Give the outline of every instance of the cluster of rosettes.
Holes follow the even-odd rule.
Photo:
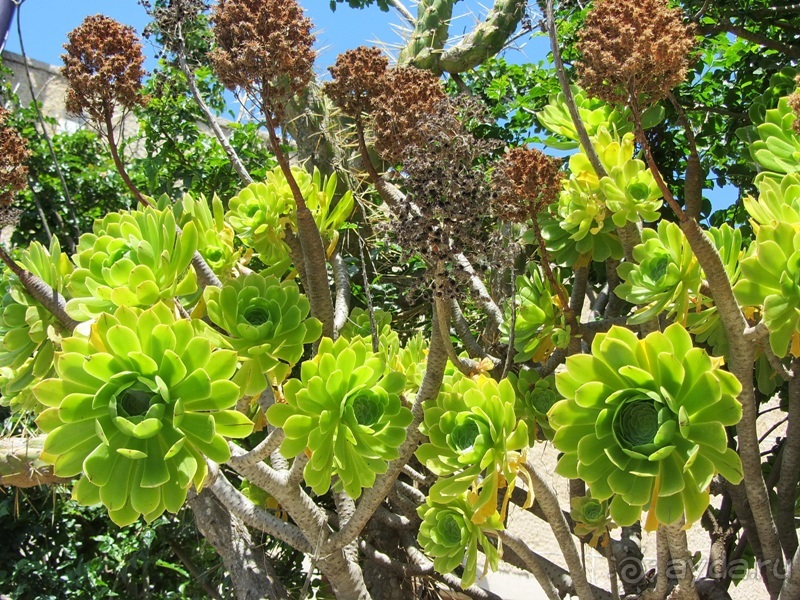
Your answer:
[[[280,120],[289,99],[304,90],[312,79],[314,58],[312,24],[295,0],[222,0],[213,7],[212,20],[216,48],[210,53],[210,59],[221,82],[229,89],[241,88],[262,101],[262,110]]]
[[[225,217],[241,240],[257,252],[261,261],[267,265],[274,265],[288,259],[289,250],[284,240],[287,228],[296,231],[296,206],[290,186],[282,169],[277,167],[267,172],[264,182],[256,182],[246,187],[229,201],[229,208]],[[311,213],[329,252],[335,247],[339,236],[338,230],[352,212],[354,205],[353,193],[349,190],[334,203],[338,179],[335,174],[324,180],[317,169],[311,174],[299,167],[292,167],[292,174]]]
[[[684,24],[680,10],[670,8],[666,0],[599,0],[589,12],[579,35],[578,48],[583,57],[577,64],[581,85],[593,96],[614,103],[641,102],[645,105],[652,104],[665,97],[669,91],[685,79],[695,42],[692,28]]]
[[[430,489],[426,504],[417,510],[423,520],[418,537],[421,546],[434,560],[437,570],[444,573],[452,570],[466,558],[466,565],[461,582],[462,588],[470,585],[475,581],[478,546],[484,552],[492,569],[497,567],[497,550],[486,538],[486,533],[503,529],[507,503],[514,488],[528,442],[528,430],[525,422],[517,420],[514,409],[515,399],[513,385],[506,379],[499,382],[482,375],[473,380],[456,372],[446,377],[442,389],[436,398],[424,404],[424,421],[420,429],[430,440],[417,448],[417,458],[439,478]],[[500,509],[498,493],[501,488],[508,488]]]
[[[110,18],[102,15],[87,16],[81,25],[68,34],[68,42],[64,47],[68,52],[61,57],[64,62],[62,72],[68,84],[66,107],[69,112],[77,115],[84,114],[94,121],[103,124],[112,116],[115,106],[131,109],[146,102],[146,98],[140,94],[142,78],[145,74],[142,48],[132,27],[125,26]]]
[[[269,384],[277,385],[282,383],[293,367],[301,359],[305,344],[315,340],[321,335],[321,325],[317,319],[308,319],[309,302],[300,292],[297,284],[292,281],[281,282],[273,276],[252,273],[243,277],[226,282],[221,289],[211,286],[205,288],[204,294],[209,320],[229,334],[225,337],[243,361],[235,379],[245,395],[255,396],[265,390]]]
[[[177,231],[173,210],[147,207],[135,211],[111,213],[94,223],[93,232],[82,235],[73,259],[77,267],[70,278],[67,289],[72,298],[67,303],[67,312],[74,320],[85,321],[120,306],[139,307],[150,306],[161,299],[171,301],[173,297],[194,294],[197,289],[197,277],[190,264],[198,243],[197,230],[193,222],[188,222],[181,232]]]
[[[305,452],[311,453],[304,471],[305,482],[318,494],[324,494],[331,488],[332,478],[336,475],[335,489],[342,490],[353,498],[359,498],[363,488],[373,487],[377,475],[386,472],[388,462],[399,457],[398,449],[405,439],[406,431],[412,420],[411,411],[403,405],[400,395],[403,391],[405,378],[400,372],[388,370],[384,358],[369,351],[369,341],[362,338],[346,339],[341,337],[335,342],[326,337],[320,342],[317,355],[302,364],[300,379],[289,380],[284,386],[285,403],[278,403],[268,409],[267,418],[274,426],[283,428],[286,437],[281,446],[281,453],[289,459]]]
[[[56,378],[44,380],[33,388],[37,399],[48,408],[39,415],[36,422],[47,435],[41,458],[54,466],[54,474],[63,477],[81,476],[72,491],[76,500],[85,506],[102,502],[114,523],[127,525],[142,515],[150,522],[165,511],[177,512],[184,503],[189,486],[201,488],[207,475],[206,457],[221,464],[231,457],[226,437],[241,438],[251,433],[252,423],[242,414],[231,409],[240,397],[239,387],[230,380],[237,368],[237,355],[234,351],[215,349],[205,334],[206,327],[200,321],[178,318],[166,304],[158,303],[145,311],[123,307],[101,316],[86,335],[78,333],[62,341],[62,352],[55,357]]]
[[[514,408],[516,397],[511,382],[504,380],[499,383],[489,377],[481,375],[476,380],[459,375],[452,377],[435,399],[424,404],[424,422],[420,429],[429,437],[429,442],[423,444],[417,449],[416,457],[440,479],[430,488],[429,495],[434,503],[445,503],[466,493],[471,506],[471,519],[476,525],[492,519],[498,510],[498,490],[509,485],[513,489],[524,451],[528,444],[528,431],[526,423],[517,420]]]
[[[345,114],[357,120],[361,118],[362,113],[369,113],[376,107],[375,100],[382,91],[389,61],[379,48],[362,46],[348,51],[339,55],[334,65],[328,68],[334,81],[324,83],[324,92]]]
[[[27,176],[28,170],[25,164],[30,154],[26,140],[20,135],[18,131],[6,123],[9,113],[6,109],[0,107],[0,207],[6,207],[11,204],[17,193],[27,187]]]
[[[537,149],[517,147],[508,151],[496,167],[492,177],[494,187],[497,193],[493,203],[493,212],[502,219],[517,223],[522,223],[537,216],[543,209],[556,201],[561,188],[560,161],[549,157]]]
[[[32,385],[52,374],[55,345],[63,332],[60,322],[38,302],[30,296],[15,274],[7,271],[0,282],[1,301],[0,308],[0,404],[10,406],[13,412],[29,410],[38,412],[39,407],[31,391]],[[31,243],[30,247],[19,254],[18,262],[23,268],[37,276],[45,283],[63,295],[65,291],[66,282],[73,268],[66,254],[61,251],[58,240],[54,237],[49,251],[38,242]]]
[[[736,452],[728,446],[726,427],[735,425],[741,419],[742,409],[736,398],[742,387],[734,376],[720,368],[718,359],[712,360],[703,349],[693,347],[691,337],[680,324],[672,324],[663,333],[655,331],[640,341],[631,330],[614,326],[609,332],[596,335],[592,344],[592,354],[571,355],[566,362],[566,369],[556,375],[556,387],[564,399],[555,404],[549,412],[550,422],[555,431],[552,444],[562,453],[555,472],[567,478],[580,478],[587,483],[593,498],[601,501],[610,499],[610,515],[618,525],[627,526],[639,519],[643,509],[650,510],[648,525],[675,523],[683,516],[688,524],[696,522],[708,506],[710,481],[718,473],[736,485],[742,478],[741,462]]]

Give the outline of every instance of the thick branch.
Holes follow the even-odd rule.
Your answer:
[[[334,338],[336,338],[346,324],[349,314],[350,301],[351,293],[349,276],[343,258],[338,250],[332,255],[331,262],[336,290],[335,294],[334,319],[333,326]]]
[[[246,527],[234,514],[222,506],[212,492],[207,489],[194,497],[190,502],[198,529],[211,544],[222,558],[239,600],[260,600],[265,598],[277,600],[288,597],[288,592],[276,575],[265,554],[259,545],[255,543]]]
[[[576,591],[580,600],[592,600],[594,597],[572,537],[569,526],[562,512],[554,491],[547,481],[543,479],[533,464],[529,461],[523,464],[530,475],[534,494],[549,522],[566,562],[570,573],[573,578]]]
[[[533,552],[523,540],[510,532],[506,531],[499,531],[498,536],[505,546],[509,548],[520,557],[525,565],[526,569],[532,573],[549,600],[561,600],[561,597],[540,561],[540,557]]]
[[[64,325],[70,331],[74,330],[79,324],[66,313],[66,300],[54,289],[34,274],[22,268],[4,249],[0,246],[0,258],[16,276],[27,292]]]
[[[525,12],[526,0],[496,0],[484,21],[476,25],[472,32],[465,36],[454,46],[446,50],[437,63],[442,71],[454,74],[464,72],[476,67],[502,50],[519,24]]]
[[[792,367],[792,371],[795,375],[788,383],[788,424],[786,432],[777,491],[776,523],[784,555],[787,560],[792,560],[798,550],[798,541],[795,525],[795,507],[798,477],[800,473],[800,375],[800,359],[794,358]]]

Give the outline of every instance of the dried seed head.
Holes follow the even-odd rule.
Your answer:
[[[18,192],[27,186],[27,174],[28,170],[25,164],[30,154],[26,140],[22,138],[16,129],[7,125],[8,111],[0,107],[0,212],[0,216],[7,217],[9,206]]]
[[[438,104],[446,97],[441,81],[429,71],[425,71],[409,66],[387,70],[382,91],[374,101],[373,126],[376,140],[374,146],[384,159],[390,162],[398,162],[407,148],[414,145],[419,145],[420,139],[418,127],[421,117],[434,113]]]
[[[512,222],[521,223],[536,217],[545,208],[556,201],[561,188],[562,173],[559,168],[559,161],[546,155],[537,149],[518,147],[507,151],[494,172],[492,182],[496,192],[493,201],[494,213],[502,219]]]
[[[323,92],[347,115],[354,118],[358,118],[362,112],[371,112],[376,98],[382,90],[389,62],[387,57],[378,48],[361,46],[355,49],[346,51],[338,56],[335,64],[328,68],[333,78],[332,82],[325,83]]]
[[[610,102],[629,103],[632,97],[645,106],[663,98],[673,88],[684,80],[695,43],[693,26],[684,25],[680,9],[670,9],[666,0],[598,0],[588,15],[578,44],[582,57],[577,66],[581,85],[593,96]]]
[[[793,123],[793,130],[800,136],[800,73],[796,78],[797,88],[794,93],[789,96],[788,102],[795,115],[795,119]]]
[[[458,117],[477,117],[481,109],[473,98],[463,97],[454,100],[447,98],[439,102],[431,112],[420,116],[416,129],[417,144],[408,147],[402,155],[402,182],[407,192],[406,197],[393,210],[393,217],[389,224],[396,242],[410,255],[419,254],[431,268],[427,274],[436,297],[455,297],[467,274],[454,258],[457,253],[478,254],[486,252],[490,245],[487,225],[489,188],[486,173],[486,158],[496,150],[498,145],[495,141],[475,138],[460,121]],[[446,274],[436,269],[447,268]]]
[[[278,120],[282,117],[285,106],[292,96],[305,90],[312,78],[315,53],[312,47],[315,39],[311,32],[312,24],[295,0],[222,0],[213,8],[212,21],[217,47],[209,55],[220,81],[229,89],[241,88],[251,95],[260,97],[262,112],[270,112]]]
[[[132,27],[125,26],[110,18],[100,15],[86,17],[81,25],[68,34],[68,43],[64,45],[67,53],[61,56],[64,63],[62,72],[68,83],[66,106],[68,112],[78,115],[82,114],[97,122],[102,122],[111,114],[116,106],[131,110],[134,106],[146,104],[146,97],[140,94],[141,80],[144,75],[142,47]]]
[[[170,0],[165,4],[157,2],[155,6],[148,0],[139,0],[141,4],[152,19],[151,23],[146,26],[143,32],[144,37],[154,36],[166,51],[174,53],[183,52],[197,52],[197,47],[187,48],[183,41],[193,34],[206,38],[206,34],[198,26],[198,20],[201,14],[209,8],[209,2],[205,0]]]

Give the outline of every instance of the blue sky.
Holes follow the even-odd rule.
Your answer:
[[[61,65],[60,57],[67,33],[79,25],[86,16],[101,13],[133,27],[140,33],[149,20],[145,11],[135,0],[24,0],[21,11],[23,38],[27,54],[32,58],[52,64]],[[396,12],[383,13],[375,6],[360,10],[351,9],[345,4],[339,4],[335,13],[330,10],[328,0],[299,0],[316,27],[318,56],[317,69],[321,73],[332,63],[340,52],[354,47],[379,41],[388,46],[399,45],[402,39],[393,26],[405,24]],[[451,29],[455,34],[470,30],[475,17],[462,16],[455,19]],[[16,30],[16,23],[12,23],[6,47],[10,51],[19,53],[19,42]],[[517,61],[543,58],[543,43],[534,43],[537,56],[526,56],[518,52],[512,58]],[[458,4],[462,13],[466,10],[485,11],[477,0],[465,0]],[[151,57],[154,53],[154,49],[145,42],[145,52]],[[149,60],[147,68],[152,69],[155,63]]]

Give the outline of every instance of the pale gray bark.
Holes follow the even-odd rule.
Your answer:
[[[260,545],[255,543],[247,529],[242,522],[221,504],[210,490],[206,489],[189,501],[194,514],[197,527],[221,557],[226,568],[230,575],[238,600],[258,600],[269,599],[282,600],[289,597],[287,591],[276,575]]]

